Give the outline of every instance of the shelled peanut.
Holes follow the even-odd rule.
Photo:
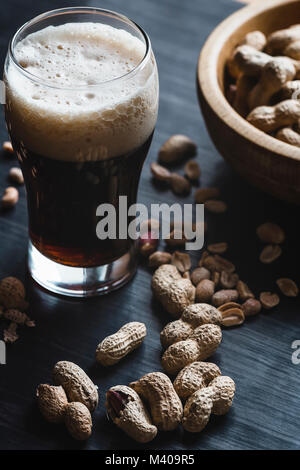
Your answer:
[[[259,313],[261,306],[245,282],[240,280],[233,263],[220,255],[204,252],[199,262],[199,267],[195,269],[187,279],[181,276],[176,266],[168,265],[161,265],[154,273],[152,280],[152,288],[156,297],[167,311],[179,319],[168,324],[161,333],[161,341],[165,348],[180,340],[187,340],[192,334],[195,328],[203,324],[208,323],[229,327],[240,325],[244,322],[246,316]],[[224,243],[211,245],[212,250],[222,248],[227,247]],[[230,310],[222,308],[225,304],[229,306]],[[252,304],[246,303],[249,299],[253,300]],[[195,348],[192,348],[194,352],[189,354],[196,355]],[[190,294],[192,287],[194,291],[192,297]],[[234,303],[233,310],[229,305]],[[182,287],[178,291],[178,284]]]
[[[272,135],[278,139],[291,145],[300,147],[300,135],[298,123],[300,116],[300,103],[297,98],[300,93],[300,25],[295,25],[283,30],[275,31],[267,37],[260,31],[249,32],[237,45],[227,63],[227,68],[230,78],[230,90],[234,85],[234,94],[227,93],[235,110],[261,131]]]
[[[203,251],[197,268],[191,270],[191,259],[187,253],[176,252],[167,258],[165,253],[157,252],[157,261],[158,268],[154,273],[152,279],[152,287],[154,295],[166,310],[179,319],[168,324],[161,333],[161,343],[166,348],[179,341],[188,341],[182,345],[187,361],[196,360],[198,349],[195,340],[190,341],[192,335],[195,328],[205,323],[217,324],[223,327],[232,327],[242,325],[247,317],[256,315],[261,311],[262,307],[267,310],[279,304],[279,297],[271,292],[261,292],[257,298],[248,286],[239,276],[233,263],[219,254],[228,250],[228,244],[224,242],[208,244],[207,249]],[[275,262],[282,252],[281,244],[285,241],[285,234],[282,228],[274,223],[266,222],[257,227],[257,235],[261,242],[266,244],[260,254],[259,258],[262,263],[270,263]],[[298,295],[298,287],[293,280],[288,279],[288,283],[284,283],[284,287],[291,297]],[[194,318],[199,317],[199,321],[195,325],[187,319],[189,312],[193,312]],[[211,316],[207,315],[208,321],[200,321],[205,310],[209,311]],[[165,370],[170,374],[173,367],[167,364]],[[212,311],[216,307],[219,319]],[[180,355],[177,349],[180,345],[175,347],[175,354]],[[173,264],[163,264],[164,258],[169,263]],[[177,367],[183,367],[186,363],[182,364]],[[166,359],[163,355],[163,364]],[[192,285],[196,291],[193,292]],[[276,283],[280,290],[280,285]]]
[[[191,183],[197,183],[201,174],[201,170],[196,160],[191,159],[191,158],[195,156],[197,151],[197,146],[195,142],[187,136],[181,134],[177,134],[170,137],[160,148],[158,156],[158,163],[153,161],[150,168],[153,178],[159,183],[170,187],[175,195],[186,195],[190,193],[191,189]],[[190,160],[185,163],[184,175],[171,171],[163,165],[173,165],[187,159]]]

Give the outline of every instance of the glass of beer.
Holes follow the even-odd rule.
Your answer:
[[[127,236],[112,238],[99,237],[97,233],[98,216],[97,208],[105,203],[115,207],[117,230],[122,214],[119,205],[119,196],[126,196],[128,207],[135,203],[140,175],[152,138],[157,118],[158,104],[158,77],[156,63],[147,34],[136,24],[126,17],[111,11],[94,8],[77,7],[55,10],[43,14],[28,22],[17,31],[10,43],[5,65],[4,78],[6,89],[5,115],[9,134],[23,172],[26,187],[29,219],[29,238],[28,265],[31,276],[46,289],[61,294],[83,297],[106,293],[121,286],[134,275],[137,263],[136,242]]]

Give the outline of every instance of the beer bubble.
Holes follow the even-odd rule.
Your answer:
[[[36,79],[32,80],[9,65],[7,72],[8,93],[11,104],[11,121],[20,128],[14,129],[26,146],[38,154],[65,161],[84,161],[110,158],[127,153],[139,147],[151,134],[156,123],[158,86],[155,64],[151,60],[137,73],[124,77],[138,65],[144,58],[146,47],[143,41],[124,30],[98,23],[68,23],[58,26],[50,26],[30,34],[18,43],[15,48],[15,55],[20,64]],[[41,88],[36,94],[36,82],[40,83]]]

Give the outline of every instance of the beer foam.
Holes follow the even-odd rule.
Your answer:
[[[31,75],[32,80],[18,69],[13,62],[9,62],[5,76],[7,88],[7,110],[12,136],[21,141],[25,148],[37,153],[51,158],[69,161],[94,161],[128,153],[143,144],[151,134],[156,124],[158,101],[158,84],[155,60],[153,55],[137,69],[145,55],[146,47],[142,41],[128,32],[111,26],[97,23],[69,23],[59,26],[50,26],[29,35],[16,45],[14,53],[18,63]]]

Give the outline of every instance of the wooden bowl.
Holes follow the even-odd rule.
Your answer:
[[[260,131],[246,121],[233,109],[224,96],[224,76],[226,63],[236,45],[240,42],[249,31],[260,30],[267,35],[276,30],[284,28],[296,23],[300,23],[300,0],[258,0],[230,16],[215,29],[206,41],[199,58],[197,75],[198,93],[200,104],[209,133],[217,149],[239,174],[261,189],[281,199],[300,204],[300,149],[280,141]]]

